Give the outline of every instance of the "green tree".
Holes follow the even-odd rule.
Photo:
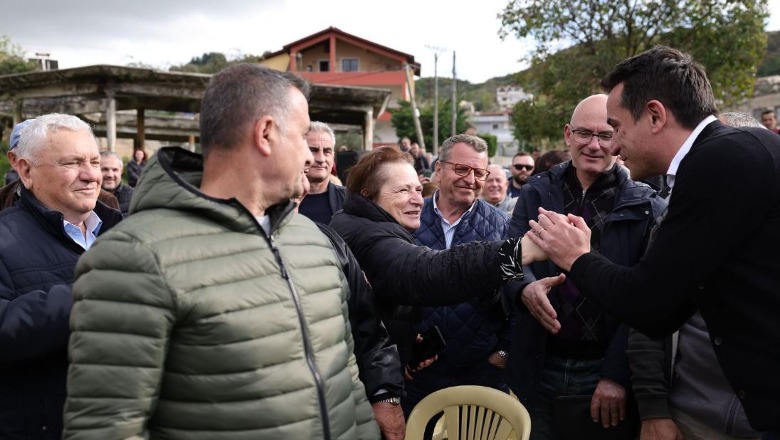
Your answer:
[[[775,75],[780,74],[780,31],[767,32],[767,46],[764,58],[758,68],[757,75],[759,77]]]
[[[483,139],[486,143],[488,147],[488,157],[492,157],[496,154],[498,147],[498,141],[497,136],[489,133],[477,133],[477,136]]]
[[[560,126],[569,116],[552,110],[572,109],[579,100],[592,93],[600,91],[599,81],[618,62],[659,44],[668,45],[690,53],[705,66],[717,98],[727,105],[752,94],[755,70],[764,53],[766,41],[763,25],[767,15],[767,0],[686,0],[655,2],[605,2],[601,0],[511,0],[499,16],[501,22],[500,37],[505,38],[510,35],[531,41],[532,49],[529,58],[532,67],[520,75],[520,79],[527,89],[546,100],[544,105],[529,104],[519,109],[526,111],[523,118],[539,122],[545,119],[543,115],[565,117],[556,121]],[[530,117],[535,110],[544,114]]]
[[[218,52],[209,52],[199,56],[193,57],[188,63],[181,65],[169,67],[170,71],[197,73],[214,74],[231,65],[241,63],[247,62],[251,63],[256,62],[261,58],[257,56],[249,54],[239,54],[229,59],[225,54]]]
[[[418,141],[418,138],[412,115],[412,108],[410,103],[402,100],[398,109],[392,110],[392,116],[391,123],[395,130],[399,140],[404,136],[408,137],[413,141]],[[427,151],[433,151],[433,105],[428,106],[417,106],[420,113],[420,123],[423,133],[425,145]],[[438,120],[439,126],[439,143],[451,136],[451,120],[452,116],[450,100],[440,100],[439,105],[439,116]],[[462,133],[466,131],[468,124],[464,108],[458,108],[456,115],[456,129],[457,133]]]
[[[199,56],[193,57],[187,64],[170,67],[170,71],[213,74],[218,72],[228,66],[229,63],[226,57],[223,53],[215,52],[209,52]]]
[[[8,147],[7,143],[2,142],[2,148],[0,148],[0,178],[4,178],[7,171],[11,168],[6,152]]]
[[[12,42],[8,36],[3,35],[0,39],[0,75],[29,72],[36,70],[38,65],[35,62],[29,61],[25,58],[25,52],[21,46]]]
[[[484,83],[478,84],[473,84],[467,81],[457,80],[457,92],[458,100],[463,101],[468,101],[473,103],[476,111],[493,111],[499,108],[496,98],[496,88],[501,85],[509,85],[514,84],[512,75],[491,79]],[[419,105],[433,105],[434,89],[434,77],[416,79],[415,87],[415,94]],[[451,97],[452,78],[438,77],[439,99],[446,99]]]
[[[524,143],[539,144],[548,139],[559,139],[562,135],[562,126],[568,119],[574,108],[563,105],[556,105],[542,98],[535,98],[534,100],[522,101],[515,105],[511,116],[514,128],[513,133],[515,139],[526,141]]]

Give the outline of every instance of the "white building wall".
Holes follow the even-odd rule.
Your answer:
[[[506,149],[512,149],[518,146],[513,134],[513,128],[511,124],[510,113],[506,112],[494,113],[480,112],[476,112],[468,116],[469,123],[475,127],[478,133],[485,133],[494,135],[497,139],[499,150],[497,154],[501,155]]]
[[[521,101],[532,99],[534,95],[524,92],[523,88],[517,85],[508,85],[506,86],[499,86],[496,90],[496,98],[499,106],[504,109],[511,109],[516,104]]]

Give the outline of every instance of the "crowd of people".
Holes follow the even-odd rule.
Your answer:
[[[620,62],[603,80],[604,94],[585,95],[561,127],[565,150],[519,152],[507,169],[489,161],[487,143],[473,133],[445,138],[435,159],[410,140],[366,152],[348,169],[343,187],[335,178],[336,135],[328,124],[308,119],[309,84],[294,74],[249,64],[230,66],[212,77],[202,100],[200,118],[201,155],[176,147],[163,147],[150,158],[139,148],[127,164],[114,152],[100,151],[90,126],[76,116],[53,113],[23,121],[13,128],[7,153],[13,172],[0,194],[0,439],[252,438],[404,439],[406,419],[416,404],[435,391],[457,385],[482,385],[515,395],[530,411],[532,440],[581,438],[634,440],[745,439],[780,440],[780,329],[772,322],[780,309],[780,142],[774,112],[764,112],[760,122],[748,114],[719,112],[704,69],[685,53],[659,46]],[[731,185],[711,185],[730,174]]]

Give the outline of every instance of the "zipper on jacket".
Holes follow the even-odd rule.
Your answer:
[[[322,423],[323,435],[323,439],[327,440],[331,439],[329,420],[322,376],[317,367],[313,354],[313,349],[310,339],[299,294],[287,271],[281,255],[272,236],[269,234],[268,238],[273,253],[281,269],[282,276],[286,280],[296,307],[304,345],[304,351],[307,364],[314,378],[318,397],[320,415]]]

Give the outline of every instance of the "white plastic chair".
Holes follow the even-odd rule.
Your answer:
[[[406,440],[423,440],[426,427],[431,419],[443,411],[444,415],[437,425],[434,437],[452,440],[506,440],[510,439],[529,440],[531,424],[529,413],[518,399],[493,388],[471,385],[466,385],[442,389],[427,396],[414,407],[407,421]]]

